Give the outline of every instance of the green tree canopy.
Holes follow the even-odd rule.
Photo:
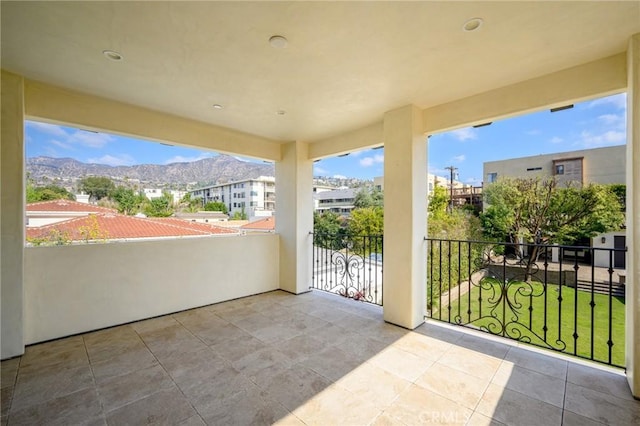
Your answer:
[[[94,176],[90,176],[80,180],[79,185],[79,189],[87,194],[92,198],[96,200],[99,200],[108,196],[116,189],[114,184],[112,180],[107,177]]]
[[[111,196],[118,204],[117,208],[119,212],[128,215],[133,215],[139,212],[146,199],[143,195],[137,193],[132,189],[119,186],[112,192]]]
[[[433,218],[437,218],[446,215],[447,209],[449,202],[449,195],[445,187],[441,186],[436,182],[433,190],[431,194],[428,199],[428,211],[429,217]]]
[[[41,187],[35,187],[31,181],[27,181],[26,196],[26,202],[30,203],[42,201],[47,201],[61,199],[75,200],[75,196],[65,188],[54,185],[48,185]]]
[[[215,202],[209,202],[205,204],[204,209],[206,211],[217,211],[222,212],[226,214],[228,213],[228,210],[226,204],[222,202],[217,201]]]
[[[606,185],[591,184],[580,187],[575,186],[559,187],[555,178],[502,178],[486,188],[484,193],[485,201],[489,205],[480,216],[487,235],[493,238],[507,238],[514,242],[518,237],[527,242],[571,243],[582,237],[592,237],[599,233],[620,229],[624,221],[617,195]]]
[[[165,194],[161,197],[152,199],[147,202],[144,208],[145,214],[150,217],[170,217],[173,213],[172,198],[170,194]]]
[[[384,200],[383,193],[379,190],[375,188],[373,189],[362,187],[356,194],[354,198],[354,207],[359,208],[378,207],[382,208],[384,204]]]
[[[349,234],[352,235],[368,236],[373,235],[383,235],[384,217],[384,212],[382,208],[378,207],[366,207],[364,208],[357,208],[352,211],[348,224]]]

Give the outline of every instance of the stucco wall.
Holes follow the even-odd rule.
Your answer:
[[[33,343],[187,309],[276,289],[279,287],[279,266],[278,234],[203,238],[49,247],[29,247],[25,249],[24,306],[25,344]]]

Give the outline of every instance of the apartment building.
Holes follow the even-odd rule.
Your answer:
[[[562,183],[572,182],[582,184],[595,183],[606,184],[625,183],[626,157],[626,145],[598,148],[509,159],[483,163],[484,184],[492,183],[502,176],[513,177],[554,176]]]
[[[203,205],[209,202],[223,202],[227,207],[230,216],[238,212],[244,211],[249,218],[259,216],[270,216],[275,210],[275,177],[271,176],[261,176],[254,179],[248,179],[205,187],[190,191],[191,197],[202,199]]]
[[[448,189],[450,188],[450,180],[446,177],[434,175],[435,174],[428,173],[427,178],[427,184],[428,196],[432,193],[436,185],[442,186]],[[384,176],[374,177],[374,187],[379,190],[384,191]],[[454,179],[453,182],[453,188],[463,188],[466,186],[462,183]]]
[[[343,189],[334,189],[336,190],[318,192],[314,193],[314,198],[315,210],[321,212],[331,211],[342,216],[348,217],[354,208],[354,202],[355,196],[359,190],[354,188],[347,188]]]

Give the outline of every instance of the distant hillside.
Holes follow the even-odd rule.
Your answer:
[[[130,166],[111,166],[99,164],[88,164],[69,158],[34,157],[26,159],[26,169],[32,179],[37,182],[42,182],[59,179],[66,181],[73,181],[88,176],[106,176],[116,180],[138,180],[142,182],[153,184],[185,185],[190,183],[207,184],[220,183],[257,177],[263,175],[274,176],[274,164],[265,164],[246,162],[227,155],[219,155],[214,157],[191,162],[172,163],[165,165],[145,164]]]

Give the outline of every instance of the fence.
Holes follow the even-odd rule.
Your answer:
[[[477,329],[493,334],[619,367],[624,367],[625,300],[624,291],[624,271],[614,269],[614,262],[625,249],[502,243],[457,240],[427,239],[427,313],[431,318]],[[595,258],[606,261],[604,267],[598,267],[593,263]]]
[[[382,277],[383,239],[382,235],[365,235],[325,234],[313,233],[313,253],[312,288],[337,294],[357,300],[382,305],[383,301],[382,288],[383,282]]]

